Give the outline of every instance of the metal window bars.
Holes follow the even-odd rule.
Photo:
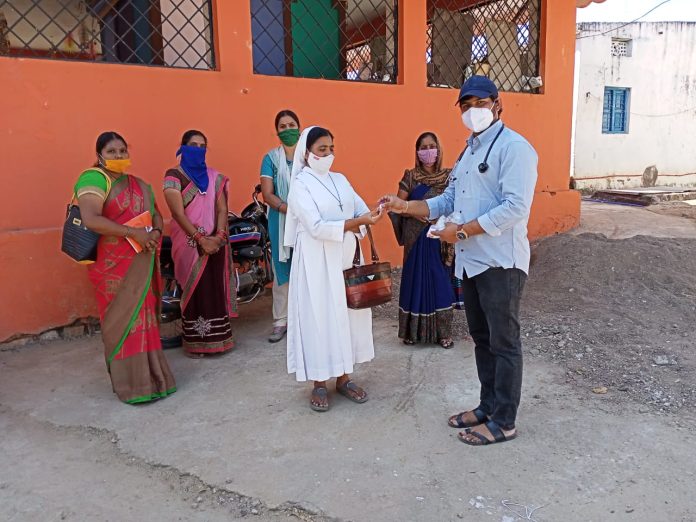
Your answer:
[[[215,65],[212,22],[212,6],[209,0],[0,0],[0,56],[11,56],[121,63],[196,69],[213,69]]]
[[[344,80],[383,83],[397,83],[397,19],[398,11],[397,0],[251,0],[253,70],[257,74]]]
[[[473,75],[484,75],[493,80],[501,91],[538,93],[541,86],[539,50],[540,46],[541,0],[427,0],[428,27],[426,56],[429,86],[453,88],[459,88],[464,81]]]

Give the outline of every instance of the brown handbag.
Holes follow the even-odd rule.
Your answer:
[[[353,267],[348,269],[344,270],[347,304],[350,309],[360,309],[369,308],[389,302],[392,298],[391,266],[389,262],[380,262],[375,246],[370,227],[367,225],[367,233],[370,243],[372,264],[360,265],[360,243],[356,240],[356,249],[353,261]]]

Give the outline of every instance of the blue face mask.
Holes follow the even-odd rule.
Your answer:
[[[206,158],[207,148],[184,145],[177,150],[177,156],[180,156],[180,165],[186,174],[196,186],[203,194],[207,191],[209,183],[208,171],[206,163]]]

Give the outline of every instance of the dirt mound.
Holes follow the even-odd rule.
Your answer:
[[[694,321],[696,314],[696,240],[637,237],[624,240],[610,240],[601,235],[587,234],[578,236],[563,235],[547,239],[536,246],[523,306],[523,334],[527,340],[526,348],[532,355],[549,357],[566,365],[568,378],[591,386],[608,388],[609,392],[623,392],[643,402],[671,411],[683,408],[696,412],[696,349],[694,343]]]

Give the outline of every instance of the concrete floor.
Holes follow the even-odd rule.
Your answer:
[[[477,404],[478,386],[470,342],[460,340],[449,352],[435,347],[404,347],[396,337],[396,324],[386,319],[375,320],[376,360],[359,368],[354,378],[370,392],[371,400],[362,406],[332,395],[332,410],[320,415],[307,406],[309,388],[285,373],[285,342],[274,345],[265,342],[270,324],[270,296],[244,307],[237,323],[238,349],[218,358],[191,361],[176,350],[167,352],[180,391],[158,403],[134,407],[122,404],[111,394],[99,337],[32,345],[0,352],[0,520],[13,522],[67,520],[90,521],[354,520],[371,522],[436,521],[695,521],[696,510],[691,501],[696,466],[694,420],[660,415],[615,393],[600,395],[566,384],[561,368],[537,358],[527,359],[518,440],[485,448],[472,448],[461,444],[446,423],[447,416]],[[617,239],[643,233],[665,237],[696,237],[692,222],[630,207],[584,203],[583,225],[577,232],[602,232]],[[525,519],[525,507],[539,509]]]
[[[167,352],[180,390],[162,402],[135,407],[122,404],[111,394],[98,338],[30,346],[0,354],[0,519],[9,521],[96,520],[313,520],[312,512],[354,521],[440,521],[459,520],[512,522],[516,517],[502,502],[508,500],[531,508],[542,506],[529,521],[695,521],[696,510],[690,502],[695,467],[693,422],[648,413],[642,406],[566,386],[559,368],[535,360],[528,361],[517,441],[485,448],[472,448],[461,444],[446,423],[447,415],[476,404],[477,389],[471,344],[461,341],[449,352],[435,347],[406,348],[395,337],[396,325],[382,319],[375,324],[377,359],[356,371],[355,378],[371,393],[371,400],[362,406],[332,395],[332,410],[320,415],[307,407],[308,388],[285,374],[285,342],[272,346],[265,341],[271,299],[265,297],[243,309],[238,325],[239,348],[216,359],[190,360],[176,350]]]

